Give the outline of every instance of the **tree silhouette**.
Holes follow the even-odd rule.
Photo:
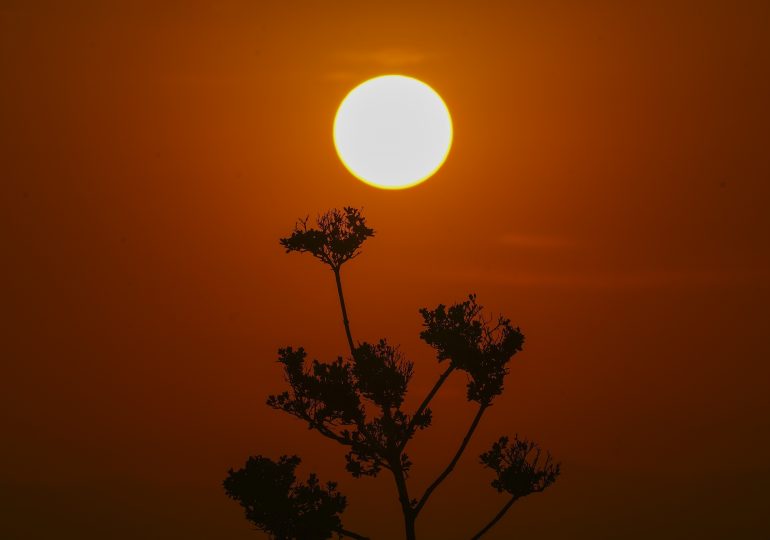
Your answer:
[[[374,234],[359,209],[348,207],[327,211],[310,227],[306,218],[297,222],[291,235],[279,241],[287,252],[308,252],[329,267],[334,274],[350,356],[330,362],[308,361],[304,348],[283,347],[277,352],[289,389],[267,398],[267,405],[304,421],[313,430],[347,448],[346,469],[353,477],[376,476],[384,469],[393,477],[404,521],[405,539],[416,540],[415,522],[431,496],[457,465],[484,414],[502,390],[510,359],[523,348],[524,335],[506,317],[486,318],[473,293],[463,302],[420,310],[424,325],[419,337],[434,349],[438,361],[446,367],[414,413],[402,409],[415,366],[383,338],[374,343],[353,341],[342,287],[341,266],[358,255],[363,242]],[[341,517],[347,503],[332,481],[323,486],[313,473],[305,483],[297,482],[294,472],[301,460],[296,456],[281,456],[277,462],[262,456],[250,457],[243,469],[230,470],[224,482],[225,493],[243,506],[248,520],[276,540],[322,540],[334,537],[360,539],[369,538],[343,528]],[[412,465],[405,448],[416,433],[429,427],[432,420],[431,401],[454,370],[467,373],[467,397],[478,409],[454,456],[418,499],[410,496],[407,477]],[[479,457],[482,465],[495,473],[492,487],[510,497],[497,514],[471,538],[476,540],[490,530],[520,497],[545,490],[558,478],[560,467],[533,442],[503,436]]]

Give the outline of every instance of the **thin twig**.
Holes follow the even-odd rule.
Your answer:
[[[445,469],[427,489],[419,501],[415,508],[415,514],[419,513],[433,492],[446,478],[452,471],[458,462],[477,427],[485,411],[490,406],[487,404],[481,404],[465,436],[462,441],[460,446],[452,459]]]
[[[483,536],[487,532],[500,520],[511,507],[517,499],[519,497],[513,496],[501,509],[490,522],[471,538],[471,540],[477,540]]]
[[[455,366],[450,363],[449,367],[443,372],[421,404],[411,419],[407,427],[407,434],[410,434],[414,428],[416,419],[422,415],[435,395],[455,368]],[[400,450],[403,450],[410,438],[406,438],[401,444]]]
[[[340,269],[338,268],[333,268],[342,315],[343,322],[349,347],[350,349],[351,356],[355,356],[355,348],[350,328],[343,292],[340,274]]]
[[[364,536],[354,532],[347,530],[343,528],[339,528],[334,531],[339,534],[351,538],[355,540],[370,540],[369,537]]]

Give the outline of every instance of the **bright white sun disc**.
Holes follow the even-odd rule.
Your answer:
[[[416,185],[433,175],[444,163],[452,144],[452,122],[448,109],[439,95],[428,85],[414,78],[398,75],[387,75],[368,80],[353,89],[342,102],[335,117],[333,134],[336,150],[343,164],[354,176],[371,185],[387,189],[401,189]]]

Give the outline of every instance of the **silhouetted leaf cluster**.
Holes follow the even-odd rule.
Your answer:
[[[372,401],[383,409],[399,408],[403,402],[408,384],[413,374],[413,363],[405,360],[397,349],[388,345],[385,340],[380,340],[377,344],[373,345],[366,343],[361,344],[356,348],[353,369],[361,394]]]
[[[303,348],[295,349],[289,347],[279,349],[279,362],[283,364],[284,372],[292,391],[268,397],[268,406],[279,408],[298,416],[311,418],[316,425],[357,425],[364,419],[364,410],[354,383],[354,378],[351,364],[340,357],[334,363],[322,363],[314,360],[309,370],[305,369],[306,352]]]
[[[346,506],[346,498],[336,491],[336,483],[330,482],[322,485],[315,474],[310,474],[306,482],[296,482],[295,470],[301,461],[299,457],[283,455],[277,462],[262,456],[251,456],[243,468],[236,471],[230,469],[224,483],[226,494],[238,502],[244,508],[247,519],[276,540],[327,540],[342,528],[340,517]]]
[[[544,460],[540,449],[535,443],[515,437],[512,442],[504,436],[492,445],[491,449],[480,456],[481,463],[495,472],[497,477],[490,484],[499,492],[507,492],[515,498],[520,498],[529,494],[542,491],[555,482],[560,473],[560,464],[552,462],[551,454],[546,452]]]
[[[404,359],[400,352],[383,340],[374,344],[362,343],[357,346],[353,359],[338,358],[335,362],[325,364],[314,359],[307,368],[305,349],[284,348],[279,350],[279,356],[290,390],[269,397],[267,403],[270,407],[284,411],[305,421],[310,429],[315,429],[327,437],[350,447],[346,460],[348,471],[355,476],[376,476],[383,466],[388,467],[395,450],[408,437],[411,418],[400,409],[413,372],[413,363]],[[366,414],[366,402],[375,406],[377,414]],[[417,418],[416,427],[426,427],[426,420]],[[404,454],[402,465],[407,469],[410,463]]]
[[[352,207],[345,207],[341,210],[333,209],[319,216],[316,220],[316,228],[308,226],[308,218],[300,220],[296,223],[294,229],[289,237],[280,239],[281,245],[289,252],[308,252],[329,266],[337,272],[342,264],[358,255],[360,247],[366,239],[374,235],[374,230],[366,225],[366,221],[360,210]]]
[[[496,320],[485,320],[482,315],[483,307],[476,303],[476,295],[469,295],[469,300],[446,307],[443,303],[431,311],[425,308],[420,310],[423,320],[424,329],[419,336],[437,351],[437,357],[439,361],[449,360],[453,367],[467,373],[470,379],[467,386],[467,396],[468,400],[487,405],[502,392],[504,379],[508,371],[507,364],[515,353],[522,350],[524,338],[518,327],[512,327],[508,319],[500,317]]]

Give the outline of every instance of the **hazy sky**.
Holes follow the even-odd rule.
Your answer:
[[[355,480],[344,472],[343,450],[263,403],[267,395],[285,388],[276,358],[277,347],[303,344],[312,356],[330,360],[346,350],[331,273],[309,257],[285,256],[278,243],[299,217],[344,205],[362,206],[377,234],[343,273],[353,332],[358,339],[391,338],[417,364],[412,401],[420,400],[439,370],[429,348],[419,341],[419,307],[459,301],[472,291],[491,313],[504,313],[526,334],[525,351],[515,357],[504,397],[489,411],[455,475],[438,490],[417,526],[424,540],[468,538],[506,501],[491,488],[476,456],[500,435],[517,433],[538,441],[563,463],[563,475],[549,491],[518,502],[488,539],[751,538],[770,536],[767,518],[770,442],[770,2],[695,2],[38,2],[5,0],[0,7],[0,230],[3,323],[0,327],[0,537],[11,539],[260,539],[220,487],[228,468],[240,466],[250,454],[299,453],[303,469],[337,481],[350,500],[345,524],[378,539],[398,538],[402,524],[391,479]],[[349,175],[334,153],[331,132],[336,107],[353,85],[388,72],[424,79],[442,95],[453,116],[456,138],[447,162],[436,176],[414,189],[396,192],[373,189]],[[446,463],[475,411],[464,399],[464,378],[457,374],[436,404],[434,427],[414,440],[413,489],[418,493]]]

